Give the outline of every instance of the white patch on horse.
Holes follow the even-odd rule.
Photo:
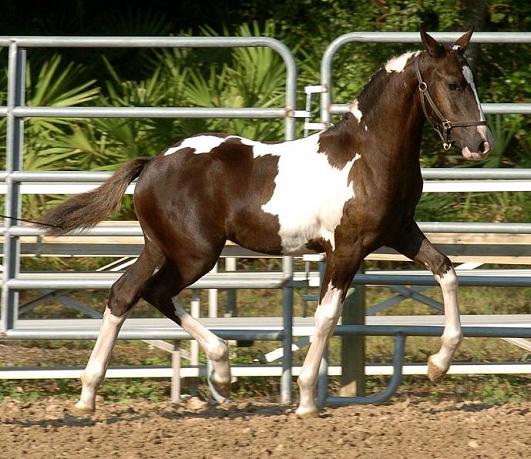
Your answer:
[[[281,156],[285,154],[291,154],[295,155],[299,158],[309,151],[317,151],[315,145],[315,138],[318,138],[320,132],[311,136],[291,141],[287,141],[278,143],[264,143],[241,137],[232,136],[229,138],[236,138],[240,140],[243,145],[251,146],[252,148],[253,158],[261,157],[266,155]]]
[[[181,145],[176,147],[173,147],[169,148],[164,152],[164,156],[167,156],[173,154],[178,151],[182,149]]]
[[[454,268],[449,268],[446,272],[439,275],[435,274],[435,278],[440,285],[442,290],[444,302],[444,331],[441,338],[442,342],[441,349],[429,358],[430,365],[434,366],[446,373],[450,365],[453,357],[462,339],[462,334],[457,295],[458,282]]]
[[[411,52],[407,52],[399,56],[393,58],[388,61],[385,65],[385,69],[387,73],[396,72],[402,72],[410,58],[414,57],[420,54],[420,51],[415,51]]]
[[[363,114],[359,108],[358,107],[358,101],[356,98],[352,103],[349,109],[350,113],[352,113],[356,119],[360,122],[362,118]]]
[[[472,70],[465,64],[462,69],[465,78],[467,82],[470,86],[474,94],[478,108],[480,119],[481,121],[485,121],[486,119],[483,111],[481,105],[477,91],[474,81]],[[477,130],[485,141],[488,137],[487,134],[487,126],[477,126]]]
[[[227,139],[222,137],[210,135],[200,135],[198,136],[190,137],[182,141],[178,146],[168,149],[164,154],[165,156],[170,155],[182,149],[187,148],[193,148],[195,154],[199,154],[210,153],[212,149],[216,148],[223,143]]]
[[[339,317],[339,307],[341,306],[342,290],[338,289],[329,281],[326,292],[323,297],[315,314],[315,324],[317,329],[314,338],[320,335],[328,337],[332,327],[335,326]]]
[[[484,121],[485,120],[485,116],[483,112],[477,91],[474,81],[473,76],[472,70],[466,65],[464,65],[462,69],[463,70],[463,74],[466,80],[470,86],[474,94],[478,108],[479,113],[480,117],[480,120]]]
[[[275,181],[275,189],[270,201],[262,206],[263,211],[278,217],[280,226],[279,233],[284,254],[299,254],[304,252],[307,243],[313,239],[322,238],[330,243],[335,248],[334,232],[341,220],[345,203],[354,197],[353,183],[349,183],[349,173],[355,161],[360,158],[359,153],[341,169],[331,166],[326,155],[318,152],[319,133],[306,138],[282,144],[290,147],[279,154],[278,171]]]

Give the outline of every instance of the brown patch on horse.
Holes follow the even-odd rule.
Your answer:
[[[282,249],[279,233],[280,227],[278,217],[262,211],[262,206],[270,200],[275,189],[275,178],[278,172],[279,156],[265,154],[254,158],[253,147],[242,143],[238,138],[231,138],[212,150],[212,158],[223,163],[223,174],[220,178],[226,186],[224,194],[225,209],[226,233],[226,238],[244,247],[249,247],[264,253],[279,254]]]
[[[165,247],[174,234],[180,240],[198,239],[206,247],[228,239],[240,245],[260,252],[278,254],[281,250],[281,242],[278,232],[280,228],[277,216],[263,212],[261,207],[271,199],[275,188],[274,180],[278,171],[278,156],[268,155],[253,157],[253,147],[245,144],[238,138],[230,138],[207,153],[195,154],[193,148],[180,150],[173,155],[156,157],[137,185],[135,193],[135,207],[144,230],[162,246],[165,254],[178,249],[172,245]],[[164,207],[157,205],[164,202]]]
[[[352,160],[356,153],[359,153],[359,146],[358,137],[356,133],[358,122],[351,113],[346,113],[341,122],[337,125],[331,127],[319,135],[319,153],[325,154],[330,165],[339,169],[343,169],[348,162]]]

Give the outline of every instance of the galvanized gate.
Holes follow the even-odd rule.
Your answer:
[[[309,118],[309,111],[296,111],[297,75],[295,61],[289,49],[279,41],[266,37],[246,38],[174,37],[162,38],[140,37],[122,38],[92,37],[16,37],[12,38],[0,38],[0,46],[9,47],[8,65],[8,99],[6,107],[0,107],[0,116],[7,116],[7,150],[6,172],[0,175],[6,185],[6,214],[15,218],[21,216],[21,186],[22,182],[101,181],[102,174],[71,172],[24,172],[22,166],[24,117],[111,117],[134,118],[148,117],[191,118],[285,118],[285,139],[295,138],[295,122],[297,118]],[[36,47],[221,47],[268,47],[280,54],[286,67],[286,94],[284,106],[275,108],[254,108],[128,107],[27,107],[24,103],[24,74],[26,49]],[[4,236],[4,268],[2,290],[2,332],[5,337],[24,338],[24,334],[16,333],[18,290],[50,286],[57,288],[108,288],[109,281],[59,279],[40,281],[20,278],[20,236],[41,233],[36,229],[20,226],[12,218],[6,218],[1,230]],[[349,42],[388,42],[399,43],[420,41],[418,33],[368,33],[356,32],[339,37],[327,49],[322,60],[320,86],[313,88],[321,93],[321,119],[318,127],[329,124],[332,114],[344,113],[349,107],[344,104],[332,104],[332,60],[338,49]],[[283,303],[282,333],[275,330],[270,332],[251,330],[238,336],[253,339],[283,339],[282,387],[282,401],[288,403],[291,399],[292,363],[293,289],[304,284],[293,280],[293,259],[284,256],[282,277]],[[504,189],[529,190],[530,170],[495,171],[477,170],[450,170],[423,170],[424,177],[434,179],[461,178],[474,179],[493,178],[508,179]],[[420,225],[424,231],[531,233],[531,224],[527,223],[426,223]],[[432,285],[434,281],[428,276],[415,276],[407,275],[393,276],[375,273],[360,273],[355,283],[363,284],[367,283],[385,285]],[[481,43],[531,43],[531,33],[477,33],[472,40]],[[531,279],[527,276],[504,278],[474,276],[461,279],[461,283],[473,285],[531,285]],[[484,104],[485,113],[531,113],[531,104]],[[369,335],[376,330],[369,327],[352,325],[343,327],[339,332]],[[434,38],[453,41],[459,35],[455,33],[435,33]],[[237,282],[219,281],[214,285],[218,288],[229,288],[237,286]],[[115,228],[106,230],[113,234],[127,234],[131,230]],[[463,185],[463,190],[473,190],[481,182]],[[58,337],[60,333],[41,334],[42,338]],[[406,327],[390,334],[407,335]],[[446,190],[447,184],[440,184],[434,191]],[[523,179],[527,184],[516,184],[515,179]],[[94,229],[105,235],[105,228]],[[245,283],[246,287],[263,285]],[[348,403],[347,398],[337,403]]]

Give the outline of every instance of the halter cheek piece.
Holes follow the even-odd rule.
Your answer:
[[[426,118],[430,123],[434,129],[439,135],[443,143],[444,150],[448,150],[451,148],[453,141],[451,134],[452,129],[456,127],[468,127],[485,125],[487,124],[485,120],[480,121],[460,122],[453,122],[445,118],[434,102],[428,90],[428,87],[425,81],[423,81],[419,68],[418,59],[415,59],[415,70],[418,82],[419,92],[420,90],[422,108]],[[431,119],[427,112],[426,105],[426,100],[438,119],[438,120]]]

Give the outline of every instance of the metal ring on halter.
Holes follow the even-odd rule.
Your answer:
[[[424,92],[427,91],[427,85],[424,81],[420,81],[418,86],[420,91]]]
[[[443,142],[443,147],[445,151],[451,150],[450,149],[452,145],[451,141],[450,143]]]

